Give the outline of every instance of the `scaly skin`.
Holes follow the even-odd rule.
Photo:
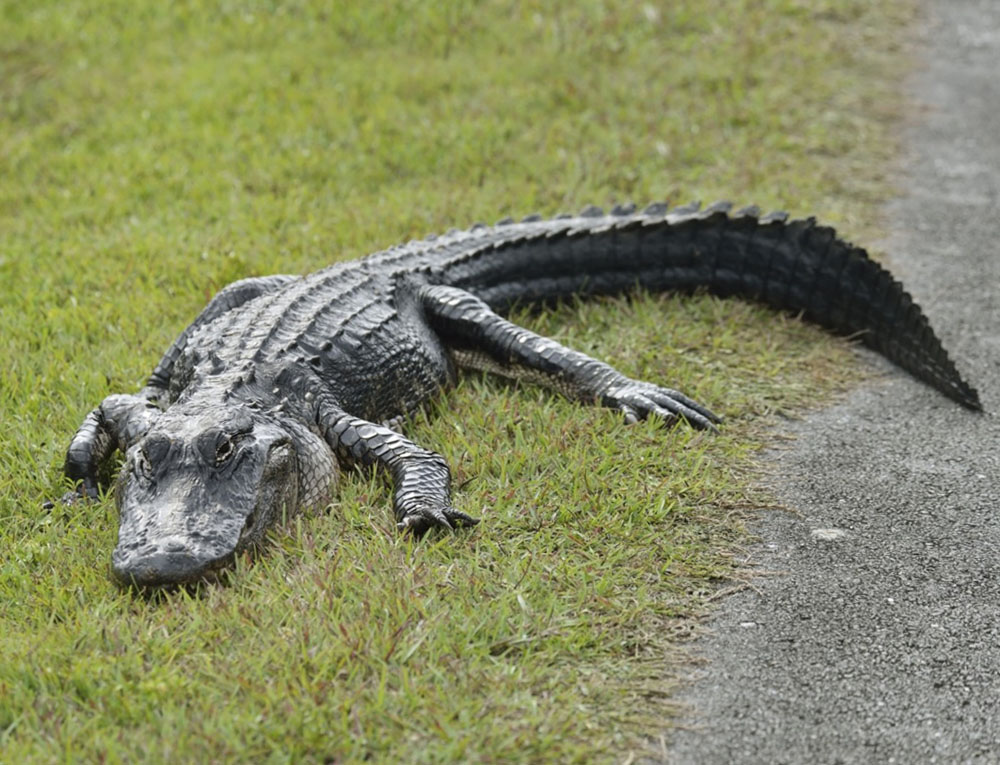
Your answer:
[[[409,441],[391,428],[454,380],[458,368],[479,369],[538,382],[578,400],[619,410],[629,421],[652,417],[713,430],[720,420],[710,411],[676,391],[628,378],[611,367],[512,324],[500,315],[512,305],[557,300],[573,295],[621,293],[639,285],[648,290],[706,291],[758,300],[799,314],[833,331],[853,335],[964,406],[980,410],[978,394],[962,380],[916,304],[886,270],[812,220],[787,221],[781,212],[761,217],[754,207],[732,214],[722,202],[699,213],[697,205],[668,211],[665,205],[615,208],[609,215],[590,207],[579,215],[482,225],[414,242],[305,276],[277,276],[242,280],[222,290],[169,349],[140,393],[110,396],[86,418],[69,446],[64,470],[78,485],[76,496],[96,497],[98,470],[117,448],[126,454],[116,490],[121,516],[112,569],[121,582],[141,587],[189,583],[210,577],[243,550],[261,544],[269,528],[288,512],[324,506],[331,498],[340,464],[374,465],[386,473],[394,485],[394,510],[399,527],[416,533],[477,522],[451,506],[448,467],[440,456]]]

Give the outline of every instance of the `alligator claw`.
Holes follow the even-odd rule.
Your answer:
[[[716,424],[721,423],[721,418],[710,410],[677,391],[655,385],[651,383],[624,378],[621,383],[613,385],[603,394],[602,399],[605,406],[618,409],[624,416],[627,423],[631,424],[639,420],[654,416],[668,423],[673,423],[681,416],[694,428],[717,432]]]
[[[422,506],[407,512],[397,526],[398,530],[411,533],[419,538],[432,528],[444,528],[449,530],[478,524],[479,520],[449,506],[442,509],[437,507],[427,506]]]
[[[91,502],[99,500],[99,491],[95,485],[88,485],[81,483],[76,489],[66,492],[57,500],[51,500],[45,501],[42,505],[42,509],[46,510],[50,510],[55,508],[57,504],[68,506],[72,506],[81,502]]]
[[[640,418],[636,410],[632,407],[626,404],[619,405],[619,410],[623,413],[626,423],[630,425],[638,422]]]

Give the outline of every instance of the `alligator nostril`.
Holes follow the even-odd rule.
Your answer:
[[[172,553],[183,552],[189,549],[183,540],[175,537],[176,538],[169,538],[162,543],[162,548],[165,552]]]

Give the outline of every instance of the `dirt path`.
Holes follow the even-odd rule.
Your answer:
[[[707,661],[684,700],[693,710],[663,755],[670,763],[1000,762],[1000,419],[992,415],[1000,410],[1000,4],[994,0],[928,0],[921,56],[926,66],[911,77],[910,91],[917,108],[906,132],[904,196],[889,206],[892,234],[885,246],[895,273],[907,284],[982,397],[988,416],[971,415],[896,371],[795,428],[800,438],[792,450],[777,455],[780,499],[801,515],[772,513],[758,526],[760,567],[786,573],[759,581],[759,591],[732,596],[710,626],[714,634],[694,647]]]

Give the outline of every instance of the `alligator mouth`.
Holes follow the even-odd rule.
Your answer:
[[[226,577],[226,573],[232,568],[236,555],[233,551],[216,557],[199,555],[191,548],[176,540],[169,540],[153,549],[125,555],[116,550],[112,557],[112,573],[121,586],[143,591],[168,588],[174,588],[221,583]]]
[[[255,531],[260,519],[261,511],[259,506],[256,506],[247,517],[240,534],[237,550],[249,549],[257,546]]]
[[[158,584],[140,585],[132,582],[126,583],[114,574],[113,579],[120,589],[134,597],[151,604],[158,604],[179,593],[184,593],[186,597],[197,599],[207,597],[216,587],[227,587],[234,582],[234,570],[230,567],[223,566],[204,573],[200,578],[189,581],[169,584]]]

